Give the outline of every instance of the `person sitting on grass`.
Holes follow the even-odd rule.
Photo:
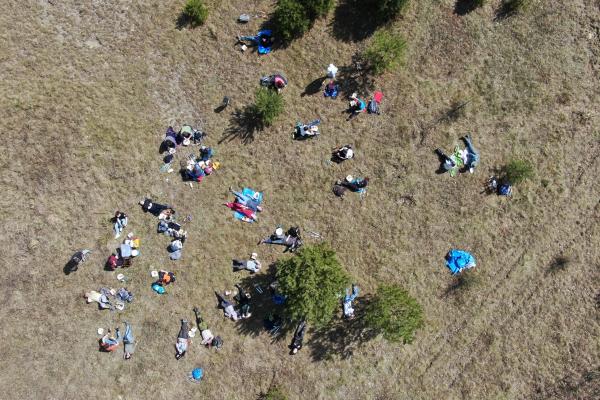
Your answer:
[[[361,113],[366,111],[366,103],[363,99],[358,98],[357,93],[353,93],[350,98],[348,113],[351,115],[347,118],[350,119]]]
[[[292,342],[290,346],[292,355],[296,354],[302,347],[303,345],[303,339],[305,334],[306,328],[306,321],[302,320],[297,327],[294,334]]]
[[[251,297],[250,293],[245,291],[239,284],[234,285],[238,290],[237,294],[234,298],[238,303],[240,310],[240,316],[245,319],[251,317],[250,308],[250,303]]]
[[[324,95],[324,97],[329,97],[332,99],[336,99],[338,96],[339,90],[339,86],[335,83],[333,79],[325,86]]]
[[[355,178],[351,175],[348,175],[345,179],[345,180],[340,183],[343,186],[354,192],[358,192],[363,190],[367,187],[369,180],[369,178]]]
[[[269,53],[274,42],[274,38],[271,30],[260,30],[256,36],[242,36],[238,35],[237,38],[238,43],[248,42],[252,45],[258,46],[259,50],[259,54],[265,54]]]
[[[353,145],[348,144],[343,146],[342,146],[333,150],[332,153],[332,157],[331,159],[333,162],[340,163],[346,160],[352,159],[354,156],[354,152],[352,146]]]
[[[166,286],[176,281],[176,277],[174,273],[163,270],[160,270],[158,280],[155,282],[162,286]]]
[[[304,124],[300,122],[297,123],[294,129],[293,138],[296,139],[305,139],[316,136],[320,134],[318,126],[321,122],[319,118],[307,124]]]
[[[233,320],[233,321],[237,321],[240,318],[237,311],[235,310],[234,306],[229,300],[225,299],[222,295],[215,291],[215,296],[216,294],[219,304],[219,305],[224,311],[224,316]],[[228,292],[226,292],[225,295],[228,295]]]
[[[120,332],[119,328],[116,328],[116,339],[112,334],[109,328],[107,332],[99,341],[100,351],[105,352],[111,352],[115,350],[118,346],[120,342],[121,338]]]
[[[182,358],[186,354],[190,342],[189,335],[189,330],[188,321],[184,319],[181,320],[181,325],[177,340],[176,346],[176,359],[178,360]]]
[[[128,223],[128,218],[126,214],[120,211],[117,211],[112,219],[112,221],[114,224],[113,228],[115,233],[115,239],[119,238],[125,226],[126,227]]]
[[[259,271],[261,267],[261,263],[257,258],[257,253],[252,253],[250,259],[246,260],[240,260],[234,259],[232,260],[233,266],[233,271],[238,271],[244,269],[248,270],[252,273]]]
[[[351,293],[349,289],[346,289],[346,293],[343,300],[343,314],[346,319],[353,319],[355,315],[354,314],[354,308],[352,307],[352,303],[359,294],[359,287],[352,283]]]
[[[260,84],[265,87],[270,88],[276,89],[279,93],[287,86],[288,82],[287,78],[283,74],[279,73],[276,73],[268,76],[264,76],[260,78]]]

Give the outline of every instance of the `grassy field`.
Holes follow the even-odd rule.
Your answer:
[[[527,13],[498,19],[499,0],[491,0],[482,8],[462,16],[456,14],[454,0],[414,0],[404,15],[388,28],[403,33],[410,45],[404,67],[366,83],[353,69],[353,56],[368,44],[373,27],[364,25],[350,3],[343,0],[302,39],[265,57],[235,49],[235,34],[253,34],[266,19],[255,18],[245,27],[235,22],[238,15],[273,11],[273,1],[207,1],[211,13],[205,26],[191,31],[175,27],[183,1],[103,2],[5,0],[0,18],[0,118],[3,134],[1,189],[3,268],[0,315],[0,352],[5,363],[0,379],[6,399],[169,399],[173,398],[254,399],[274,381],[294,399],[587,399],[600,398],[600,115],[600,5],[597,0],[535,1]],[[238,324],[224,319],[212,292],[263,277],[231,272],[230,260],[257,250],[265,266],[283,257],[280,249],[255,244],[279,223],[319,232],[336,250],[343,265],[367,295],[383,282],[403,285],[423,306],[427,322],[412,345],[391,344],[377,338],[364,342],[347,328],[309,333],[303,351],[288,357],[289,336],[275,342],[259,328],[264,309],[256,309],[252,319]],[[161,174],[158,148],[167,125],[193,123],[206,130],[223,168],[192,189],[175,174]],[[123,313],[100,311],[82,299],[83,292],[117,284],[115,273],[102,270],[105,259],[116,246],[109,219],[117,208],[130,214],[130,229],[142,238],[142,254],[125,273],[136,299]],[[283,71],[291,82],[284,92],[286,111],[276,123],[247,142],[235,113],[250,103],[261,74]],[[311,86],[330,62],[344,68],[344,93],[355,87],[384,91],[383,114],[346,120],[346,100],[327,100]],[[167,258],[167,237],[156,234],[156,219],[141,212],[137,203],[144,195],[173,205],[181,215],[193,215],[183,259],[173,263]],[[173,351],[181,317],[192,319],[191,307],[200,306],[214,333],[225,339],[220,352],[203,349],[197,340],[185,358],[176,362]],[[516,189],[513,199],[480,194],[486,177],[513,157],[529,159],[536,167],[535,178]],[[449,150],[469,131],[483,158],[475,175],[437,175],[436,146]],[[244,185],[265,191],[265,210],[253,226],[236,222],[222,203],[228,199],[227,187]],[[126,321],[132,322],[138,345],[133,360],[98,352],[96,330]],[[456,288],[442,258],[452,246],[472,251],[479,261],[470,286]],[[350,196],[341,202],[331,194],[332,182],[350,173],[372,178],[366,199]],[[179,281],[162,297],[151,292],[149,271],[160,268],[176,271]],[[322,118],[322,135],[313,141],[293,142],[290,133],[295,122]],[[94,251],[91,258],[76,274],[63,275],[63,267],[73,251],[86,246]],[[339,166],[326,163],[332,146],[354,143],[356,158]],[[200,386],[187,383],[186,374],[199,364],[207,375]],[[456,119],[442,119],[455,103],[470,102]],[[222,113],[213,112],[225,94],[232,97],[232,106]],[[556,266],[561,257],[570,260],[563,268]]]

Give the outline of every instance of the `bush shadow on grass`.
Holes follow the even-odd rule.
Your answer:
[[[175,25],[177,30],[182,30],[186,28],[191,27],[192,20],[191,19],[188,15],[183,12],[181,12],[178,16],[175,21]]]
[[[368,328],[365,317],[367,308],[373,300],[372,296],[364,296],[358,298],[353,304],[355,311],[355,318],[349,320],[337,317],[326,326],[312,330],[310,337],[307,343],[313,360],[316,361],[331,359],[335,356],[345,359],[351,358],[356,349],[367,342],[375,338],[378,334],[375,330]]]
[[[284,340],[287,334],[296,327],[291,321],[286,321],[283,317],[284,305],[275,304],[272,299],[272,293],[269,286],[275,281],[275,275],[276,263],[271,263],[266,271],[247,275],[248,271],[242,270],[236,273],[244,275],[241,279],[239,284],[243,289],[251,294],[250,311],[252,315],[249,318],[240,320],[237,325],[238,332],[242,334],[255,337],[262,333],[270,335],[273,342]],[[270,315],[274,315],[282,317],[282,324],[280,329],[276,332],[270,334],[265,322]]]
[[[349,98],[355,91],[360,96],[366,96],[374,87],[374,81],[372,77],[371,72],[362,58],[359,54],[355,54],[352,58],[352,62],[351,65],[339,67],[338,74],[336,81],[339,86],[339,95],[343,98]]]
[[[254,106],[250,105],[245,107],[244,109],[236,109],[232,114],[229,127],[224,131],[223,136],[218,143],[220,144],[224,142],[230,142],[236,139],[240,139],[245,144],[252,142],[255,138],[256,133],[264,129],[264,125],[257,113]]]
[[[383,18],[377,17],[373,9],[367,2],[360,0],[341,0],[335,10],[333,21],[331,25],[333,36],[338,40],[346,42],[359,42],[369,37],[378,29],[382,26],[386,25],[389,21]]]
[[[463,16],[473,11],[477,8],[477,3],[473,0],[456,0],[455,6],[454,9],[455,14],[460,15],[458,16]]]
[[[560,272],[566,270],[569,265],[571,261],[571,259],[570,258],[565,256],[560,255],[555,257],[554,258],[548,267],[546,273],[546,275],[559,273]]]

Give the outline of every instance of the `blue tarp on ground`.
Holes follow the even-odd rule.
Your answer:
[[[469,253],[465,251],[452,249],[448,254],[446,258],[446,265],[450,270],[452,274],[456,274],[460,273],[463,269],[467,268],[471,268],[475,266],[476,262],[474,257]]]

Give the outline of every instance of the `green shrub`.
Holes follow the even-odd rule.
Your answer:
[[[506,15],[521,12],[527,9],[531,4],[531,0],[503,0],[502,5],[502,14]]]
[[[271,386],[266,393],[265,393],[260,396],[260,400],[287,400],[288,398],[287,396],[279,387],[275,386]]]
[[[208,15],[208,10],[203,3],[202,0],[187,0],[183,10],[182,14],[185,18],[191,27],[196,27],[204,24]]]
[[[365,318],[368,327],[382,334],[385,339],[395,342],[411,343],[413,341],[415,332],[424,325],[422,308],[418,302],[409,295],[407,291],[396,285],[384,285],[379,287],[376,294],[371,302],[367,305]]]
[[[516,185],[524,181],[532,178],[534,174],[533,168],[529,161],[515,159],[511,161],[503,168],[504,177],[511,185]]]
[[[311,21],[305,7],[296,0],[279,0],[272,18],[272,21],[275,28],[275,33],[284,43],[288,43],[292,40],[303,35],[311,26]]]
[[[298,0],[298,2],[302,4],[307,12],[308,17],[314,20],[315,19],[324,16],[330,11],[333,5],[333,0]]]
[[[276,90],[264,88],[260,87],[255,94],[255,102],[251,109],[255,119],[261,124],[265,126],[271,126],[276,117],[280,115],[284,107],[284,102],[283,97],[278,94]]]
[[[472,8],[474,9],[482,7],[485,4],[486,0],[471,0]]]
[[[409,3],[409,0],[366,0],[374,3],[373,6],[375,7],[377,15],[381,18],[385,20],[392,19],[398,15],[406,8]]]
[[[402,36],[386,31],[378,31],[375,34],[371,43],[362,55],[364,59],[375,75],[379,75],[386,71],[394,68],[403,62],[406,50],[406,42]]]
[[[339,296],[349,284],[349,278],[338,260],[334,251],[326,244],[302,247],[294,257],[278,262],[276,276],[280,292],[287,297],[285,310],[286,316],[292,320],[300,320],[304,318],[308,321],[318,326],[328,323],[340,306],[340,300]]]

